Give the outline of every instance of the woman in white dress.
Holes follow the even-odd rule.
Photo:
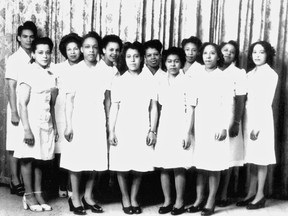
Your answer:
[[[224,42],[220,44],[220,48],[224,58],[224,64],[220,69],[225,72],[231,83],[233,87],[231,89],[233,92],[231,100],[231,105],[229,129],[229,137],[230,154],[229,152],[230,160],[230,168],[222,172],[221,178],[222,184],[219,201],[218,199],[217,204],[218,206],[223,207],[230,205],[232,201],[227,197],[227,193],[232,170],[235,167],[243,166],[244,162],[244,140],[242,130],[242,120],[246,97],[247,90],[246,85],[246,71],[237,67],[239,55],[239,48],[236,42],[232,40],[228,42]]]
[[[51,60],[51,56],[53,45],[52,40],[46,37],[44,38],[37,38],[32,43],[32,57],[34,62],[22,70],[26,71],[25,74],[19,81],[19,101],[20,115],[24,130],[24,141],[22,145],[15,150],[14,156],[21,159],[21,171],[25,187],[25,193],[23,197],[23,203],[24,209],[29,209],[32,211],[48,211],[52,210],[51,206],[47,205],[42,195],[42,170],[43,162],[51,160],[54,158],[55,141],[55,135],[56,131],[54,131],[56,123],[53,109],[54,109],[55,100],[53,92],[56,90],[56,78],[51,71],[49,67]]]
[[[122,67],[126,69],[126,72],[113,80],[111,92],[111,99],[112,103],[110,111],[109,122],[110,163],[110,169],[117,172],[118,181],[122,195],[122,202],[124,214],[140,214],[142,210],[138,202],[137,196],[139,191],[143,172],[152,171],[153,165],[151,160],[153,153],[153,146],[147,146],[147,142],[151,144],[147,136],[152,133],[149,129],[149,107],[151,99],[154,95],[153,76],[149,70],[142,70],[144,62],[144,51],[142,45],[138,42],[131,43],[127,42],[124,46],[121,58],[123,64]],[[132,181],[131,187],[128,183],[129,174],[131,173]]]
[[[265,41],[259,41],[250,46],[248,54],[248,62],[254,69],[247,74],[247,100],[245,108],[245,116],[244,139],[246,148],[245,157],[245,162],[250,164],[250,176],[248,192],[245,198],[237,203],[238,206],[247,206],[247,209],[256,209],[265,207],[265,202],[264,189],[267,173],[267,168],[269,164],[275,164],[276,162],[274,146],[275,139],[274,134],[274,124],[272,106],[279,75],[270,67],[273,65],[273,58],[275,54],[275,51],[271,45]]]
[[[195,132],[194,163],[198,171],[196,187],[197,196],[195,201],[192,206],[188,208],[188,212],[193,212],[202,211],[200,215],[210,215],[214,213],[216,193],[219,185],[220,177],[220,171],[229,168],[229,147],[227,138],[227,132],[229,124],[228,113],[230,112],[229,107],[229,101],[232,98],[227,79],[222,71],[217,67],[222,65],[223,61],[223,56],[218,46],[212,43],[204,43],[200,51],[204,66],[193,78],[193,83],[197,100],[197,104],[195,108]],[[206,203],[204,203],[205,199],[204,196],[206,177],[208,177],[209,187],[209,194]]]
[[[37,36],[37,29],[34,23],[30,21],[26,21],[24,24],[18,27],[17,36],[17,40],[20,46],[18,50],[9,57],[6,64],[6,70],[5,75],[6,83],[8,86],[8,101],[7,112],[6,145],[6,149],[8,153],[10,168],[11,177],[10,186],[10,190],[11,194],[16,194],[22,197],[25,191],[24,186],[21,182],[20,177],[19,166],[20,164],[18,159],[13,156],[15,148],[21,144],[23,140],[23,131],[22,124],[19,124],[20,120],[19,115],[18,101],[17,94],[19,84],[18,80],[21,75],[19,68],[22,68],[29,64],[31,59],[31,46],[32,42]]]
[[[66,106],[65,110],[66,120],[66,127],[64,136],[70,143],[64,146],[61,155],[60,166],[70,171],[70,178],[72,189],[72,195],[68,200],[70,210],[75,214],[81,215],[86,214],[86,209],[90,209],[94,212],[102,214],[103,210],[95,201],[92,193],[94,184],[95,171],[104,171],[108,169],[107,152],[106,125],[106,119],[104,106],[105,94],[108,87],[105,72],[98,69],[98,64],[97,60],[101,48],[102,38],[95,32],[90,32],[83,37],[81,49],[84,59],[76,65],[72,67],[69,78],[63,80],[63,88],[66,93]],[[81,183],[81,177],[85,170],[87,174],[87,180]],[[84,188],[84,196],[80,190],[80,183]]]
[[[155,167],[161,168],[161,172],[160,176],[162,189],[164,196],[164,201],[163,206],[158,210],[161,215],[169,212],[173,215],[178,215],[183,213],[186,211],[184,203],[184,195],[186,183],[186,168],[190,168],[192,165],[192,150],[190,147],[192,140],[193,113],[195,105],[195,99],[193,104],[191,104],[192,100],[188,95],[190,94],[189,87],[189,83],[182,70],[185,60],[185,54],[182,48],[171,47],[163,53],[163,61],[167,72],[166,76],[163,76],[157,87],[157,100],[153,101],[152,111],[158,111],[157,107],[157,103],[161,104],[160,118],[152,118],[151,125],[151,130],[156,133],[157,130],[156,125],[158,125],[157,141],[155,147]],[[176,200],[174,204],[171,194],[171,182],[169,172],[171,169],[175,178]],[[152,114],[151,116],[156,116]]]
[[[68,177],[67,172],[63,169],[59,167],[62,148],[63,145],[69,145],[67,141],[64,136],[64,131],[66,126],[65,115],[65,106],[66,94],[62,86],[64,81],[67,77],[71,71],[72,66],[77,64],[84,58],[80,50],[82,42],[82,38],[75,33],[70,33],[70,34],[63,36],[61,40],[59,46],[60,53],[67,59],[63,62],[55,65],[53,69],[57,77],[57,86],[59,90],[59,94],[58,94],[55,106],[55,114],[57,126],[59,137],[58,141],[56,142],[55,151],[55,158],[58,172],[57,175],[59,178],[59,192],[58,190],[59,197],[67,197],[67,190],[71,193],[71,189],[68,185]]]

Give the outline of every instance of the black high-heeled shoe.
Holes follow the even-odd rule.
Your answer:
[[[201,213],[202,216],[208,216],[214,214],[215,210],[215,203],[212,208],[203,208],[202,212]]]
[[[205,205],[205,202],[202,201],[198,206],[193,206],[193,205],[185,210],[188,212],[189,213],[194,213],[202,211]]]
[[[256,203],[255,204],[249,203],[246,208],[249,210],[251,210],[263,208],[265,207],[265,204],[266,200],[264,196],[262,199],[261,199]]]
[[[239,201],[236,203],[236,206],[240,207],[247,206],[250,202],[254,200],[255,196],[253,196],[245,200]]]
[[[136,206],[132,206],[133,213],[136,214],[141,214],[142,212],[142,210],[140,206],[134,207]]]
[[[86,215],[86,212],[84,208],[82,207],[84,206],[74,207],[71,197],[69,197],[68,202],[70,211],[73,211],[74,214],[79,215]]]
[[[82,197],[82,201],[84,209],[91,209],[92,212],[97,213],[102,213],[104,212],[101,206],[97,205],[98,204],[91,205],[87,203],[84,197]]]
[[[158,213],[161,214],[165,214],[171,212],[173,208],[173,204],[169,204],[168,206],[164,206],[160,207]]]
[[[19,196],[23,196],[25,192],[25,190],[24,185],[20,183],[21,184],[16,185],[15,186],[11,180],[10,185],[10,192],[11,194],[15,194]]]
[[[180,208],[175,208],[174,206],[171,212],[172,215],[179,215],[184,213],[185,211],[186,213],[186,209],[184,208],[185,206],[184,205]]]

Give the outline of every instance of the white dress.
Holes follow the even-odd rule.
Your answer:
[[[15,80],[17,82],[16,93],[17,100],[17,104],[18,105],[18,99],[17,94],[19,83],[18,81],[20,77],[24,72],[23,73],[23,68],[24,68],[29,64],[30,58],[21,46],[20,48],[8,58],[6,65],[6,69],[5,76],[6,80],[9,79]],[[7,111],[7,118],[6,139],[6,150],[10,151],[14,151],[16,147],[20,145],[23,142],[24,132],[21,122],[19,122],[18,126],[13,125],[11,122],[11,110],[10,105],[8,102]],[[18,113],[19,116],[19,110],[18,106],[17,107]]]
[[[86,171],[103,171],[108,169],[107,149],[106,128],[106,120],[103,100],[104,102],[104,94],[108,87],[107,77],[104,71],[99,70],[97,65],[93,67],[89,68],[83,60],[72,68],[70,79],[65,79],[64,88],[67,93],[75,94],[72,118],[73,140],[62,148],[60,166],[64,168],[75,172]]]
[[[112,103],[119,103],[120,107],[118,113],[115,129],[115,133],[118,140],[118,146],[110,146],[110,169],[116,171],[128,171],[132,170],[142,172],[154,170],[152,160],[153,150],[151,146],[147,146],[146,141],[147,134],[149,130],[149,108],[150,100],[155,97],[155,90],[154,86],[153,75],[145,69],[140,74],[136,76],[133,76],[127,71],[122,75],[114,79],[114,81],[112,85],[111,94]]]
[[[56,78],[49,69],[44,69],[36,63],[33,63],[25,68],[26,71],[24,76],[18,81],[20,86],[23,82],[31,87],[30,95],[30,99],[27,107],[28,111],[28,120],[36,143],[32,146],[28,145],[22,141],[22,145],[15,149],[14,156],[18,158],[32,158],[40,160],[50,160],[54,158],[54,154],[55,146],[54,138],[55,138],[50,111],[51,88],[55,88],[56,84]],[[25,138],[22,136],[22,140]]]
[[[272,106],[274,96],[278,80],[278,76],[276,72],[267,64],[262,66],[255,69],[248,73],[247,77],[248,81],[248,92],[245,113],[245,121],[244,138],[246,147],[246,151],[245,162],[260,165],[267,165],[276,163],[274,145],[275,141],[274,132],[274,126]],[[254,141],[250,139],[250,134],[253,129],[260,132],[258,136],[258,139]]]
[[[229,83],[223,72],[218,68],[211,72],[207,72],[203,65],[202,71],[198,71],[197,75],[193,76],[193,82],[195,86],[195,93],[197,96],[197,104],[195,110],[195,136],[194,159],[194,163],[197,169],[200,169],[212,171],[220,171],[229,168],[229,147],[228,138],[222,141],[215,140],[215,134],[223,129],[227,129],[227,135],[228,137],[229,116],[227,115],[230,111],[231,90],[229,88]]]
[[[157,138],[154,157],[155,162],[154,166],[169,169],[184,167],[182,168],[188,168],[192,167],[193,161],[192,148],[186,149],[188,150],[183,149],[183,141],[187,136],[187,132],[189,125],[189,119],[187,119],[187,106],[195,106],[195,99],[193,104],[189,103],[191,99],[187,98],[189,89],[187,77],[184,74],[182,70],[181,70],[175,79],[169,81],[168,74],[164,77],[163,75],[162,79],[157,88],[158,101],[162,107],[159,122]]]
[[[235,102],[234,100],[235,96],[247,95],[247,85],[246,72],[244,69],[240,69],[237,67],[232,63],[230,66],[223,71],[226,75],[229,81],[231,82],[232,86],[231,90],[233,91],[232,97],[230,102],[230,119],[229,128],[231,127],[234,121],[234,116]],[[230,151],[229,155],[230,157],[230,167],[238,166],[242,166],[244,163],[244,140],[242,128],[242,120],[240,123],[238,136],[234,137],[228,137],[229,141]]]
[[[204,66],[200,64],[200,63],[196,61],[189,67],[190,68],[186,71],[185,76],[191,77],[189,78],[193,78],[194,74],[197,74],[198,71],[201,71],[201,68]]]

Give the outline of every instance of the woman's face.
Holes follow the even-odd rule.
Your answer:
[[[19,42],[20,42],[20,46],[24,49],[28,50],[31,49],[31,45],[33,40],[35,39],[35,35],[34,34],[31,30],[27,29],[24,29],[21,34],[21,35],[17,37]]]
[[[205,68],[209,70],[214,69],[217,67],[217,62],[219,58],[217,52],[216,47],[215,47],[212,45],[208,45],[204,48],[202,56],[204,64],[205,64]]]
[[[99,48],[98,43],[96,39],[92,37],[87,37],[89,38],[86,38],[82,45],[81,50],[83,54],[84,60],[91,62],[96,62],[96,59],[99,52]]]
[[[106,47],[107,48],[103,48],[103,52],[105,56],[105,58],[106,58],[111,62],[116,62],[117,58],[118,59],[120,52],[120,47],[118,43],[116,42],[109,42]]]
[[[160,66],[160,62],[161,58],[160,54],[157,49],[153,48],[150,48],[150,47],[146,49],[145,54],[146,63],[149,67],[154,68],[158,67]]]
[[[41,67],[45,68],[50,64],[51,60],[51,53],[49,45],[45,44],[38,44],[37,46],[36,44],[36,49],[34,53],[32,53],[32,57],[34,58],[35,62],[36,63],[40,65]]]
[[[167,72],[171,75],[176,75],[178,74],[181,67],[181,63],[180,58],[178,55],[174,54],[170,54],[167,58],[165,62],[165,65],[167,69]]]
[[[223,55],[224,59],[226,65],[230,65],[231,63],[235,61],[235,57],[236,51],[235,47],[231,44],[227,44],[223,47],[222,47],[221,51]]]
[[[71,42],[66,45],[66,52],[68,60],[69,61],[73,63],[77,63],[80,57],[81,52],[77,44],[78,43],[72,42]]]
[[[197,46],[193,43],[189,42],[190,43],[185,44],[184,49],[186,57],[186,61],[190,63],[193,63],[196,59],[198,51],[198,50]]]
[[[129,48],[126,52],[125,58],[126,64],[128,68],[129,71],[140,71],[141,59],[140,53],[135,49],[131,49]]]
[[[254,62],[256,66],[260,66],[265,64],[266,63],[267,55],[267,54],[263,46],[259,44],[256,44],[253,49],[252,56],[253,62]]]

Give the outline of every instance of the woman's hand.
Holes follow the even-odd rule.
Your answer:
[[[157,135],[156,132],[154,132],[150,130],[149,131],[146,138],[146,143],[148,146],[152,146],[154,147],[156,143],[157,139]]]
[[[183,148],[184,150],[188,150],[190,147],[192,142],[193,136],[191,133],[188,133],[185,139],[183,139]]]
[[[24,132],[24,141],[27,145],[32,146],[34,146],[35,142],[34,136],[31,130],[28,130]]]
[[[59,139],[59,134],[57,129],[53,129],[54,131],[54,138],[55,144]]]
[[[227,135],[227,131],[228,130],[224,129],[222,131],[215,134],[215,139],[219,141],[222,141],[226,139]]]
[[[73,130],[69,128],[66,128],[64,132],[64,136],[67,141],[70,142],[73,140]]]
[[[17,126],[19,125],[20,118],[17,111],[13,112],[11,112],[11,121],[12,125]]]
[[[253,129],[250,134],[250,139],[254,141],[258,139],[258,136],[260,132],[259,130],[255,130]]]
[[[109,132],[109,137],[108,135],[109,139],[108,137],[109,144],[113,146],[117,146],[118,144],[118,140],[116,136],[115,132]]]

